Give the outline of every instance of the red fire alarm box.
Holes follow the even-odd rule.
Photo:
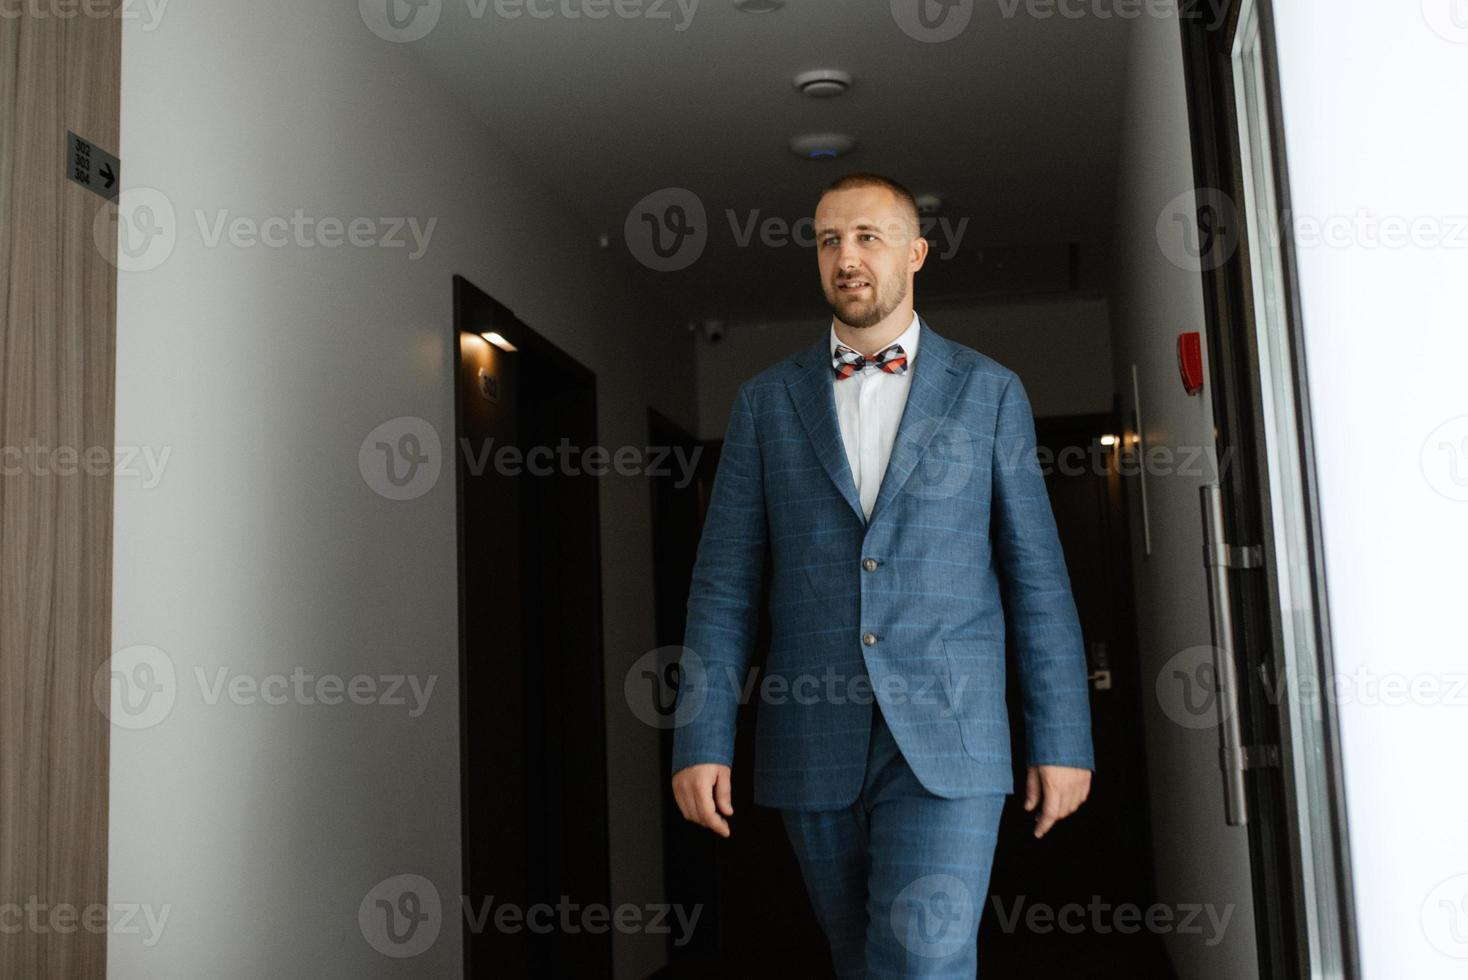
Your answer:
[[[1203,372],[1200,334],[1196,332],[1179,333],[1177,351],[1181,380],[1187,395],[1195,395],[1200,392],[1203,384]]]

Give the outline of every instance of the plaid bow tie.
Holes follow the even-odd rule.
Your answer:
[[[856,372],[863,370],[868,365],[872,365],[887,373],[900,375],[906,372],[908,365],[907,357],[901,345],[895,343],[873,356],[867,357],[843,345],[837,345],[832,360],[833,371],[837,381],[850,377]]]

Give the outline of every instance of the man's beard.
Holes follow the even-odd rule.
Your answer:
[[[906,281],[899,280],[890,295],[881,288],[881,284],[872,279],[873,298],[865,303],[854,303],[844,311],[839,301],[840,294],[835,286],[827,286],[826,298],[835,316],[848,326],[862,328],[873,326],[885,319],[906,297]]]

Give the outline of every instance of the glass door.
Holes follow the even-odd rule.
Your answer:
[[[1285,149],[1281,143],[1269,0],[1233,0],[1222,23],[1181,18],[1198,198],[1222,213],[1231,250],[1203,272],[1212,388],[1220,456],[1234,463],[1202,496],[1220,709],[1220,759],[1226,804],[1221,820],[1248,826],[1261,977],[1357,978],[1337,720],[1310,434],[1309,403],[1299,323]]]

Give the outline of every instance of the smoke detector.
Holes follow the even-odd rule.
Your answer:
[[[804,95],[815,98],[831,98],[845,93],[851,87],[852,77],[848,72],[832,69],[817,69],[799,74],[793,80],[794,87]]]
[[[789,145],[791,151],[800,156],[812,159],[836,158],[850,152],[855,146],[854,140],[847,135],[832,133],[799,135],[791,139]]]

